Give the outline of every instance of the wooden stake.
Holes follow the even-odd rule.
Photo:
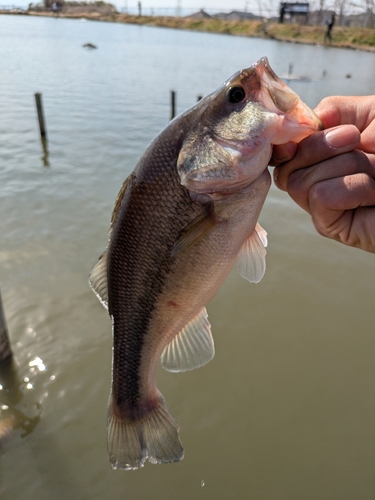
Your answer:
[[[42,102],[41,93],[35,93],[35,97],[37,109],[40,132],[42,138],[46,137],[46,133],[45,122],[43,112]]]
[[[4,311],[2,303],[1,294],[0,292],[0,362],[3,361],[11,356],[12,352],[9,340],[7,328]]]
[[[175,108],[176,96],[176,92],[172,90],[171,93],[171,121],[175,116]]]

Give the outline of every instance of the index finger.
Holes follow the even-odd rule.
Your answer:
[[[328,159],[350,151],[359,145],[360,141],[360,132],[354,125],[344,125],[335,128],[314,133],[299,143],[296,154],[291,160],[280,166],[274,169],[274,181],[277,187],[282,190],[287,191],[288,180],[290,175],[296,170],[312,166]]]
[[[331,128],[339,125],[348,124],[353,124],[362,132],[375,118],[375,96],[331,96],[323,99],[314,110],[321,120],[324,128]]]

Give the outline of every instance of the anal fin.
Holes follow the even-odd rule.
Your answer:
[[[161,358],[161,363],[164,368],[169,371],[176,372],[191,370],[202,366],[209,362],[214,356],[215,352],[213,339],[206,309],[202,308],[200,312],[178,333],[166,347],[163,352]]]

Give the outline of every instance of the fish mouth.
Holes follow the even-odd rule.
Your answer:
[[[303,130],[309,129],[312,131],[322,130],[323,126],[321,120],[311,108],[301,101],[298,95],[285,83],[279,78],[270,65],[268,58],[264,56],[257,61],[247,70],[243,70],[239,76],[249,76],[249,72],[254,72],[257,78],[251,78],[250,81],[256,94],[256,100],[262,104],[268,110],[284,116],[289,120],[296,121]]]

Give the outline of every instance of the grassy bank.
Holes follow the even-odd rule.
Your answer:
[[[266,38],[297,43],[314,44],[324,44],[325,26],[308,26],[296,24],[283,24],[253,21],[227,21],[216,19],[201,19],[169,17],[134,16],[123,14],[113,13],[109,14],[98,12],[84,13],[86,12],[73,13],[68,11],[60,14],[61,17],[76,18],[84,18],[96,20],[172,28],[225,34],[239,36]],[[351,28],[335,26],[332,33],[332,41],[331,46],[371,51],[375,51],[375,30],[366,28]],[[30,11],[28,15],[38,15],[51,16],[51,12],[36,12]]]
[[[253,21],[227,21],[215,19],[200,19],[165,17],[149,17],[129,16],[118,14],[118,22],[125,22],[191,30],[226,34],[251,37],[269,38],[282,41],[286,41],[299,43],[320,44],[324,43],[325,26],[308,26],[296,24],[283,24]],[[334,27],[332,34],[332,46],[368,50],[375,50],[375,29]]]

